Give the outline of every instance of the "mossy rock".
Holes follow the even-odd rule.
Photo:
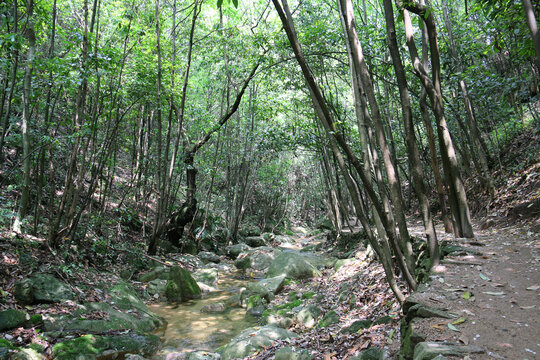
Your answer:
[[[275,360],[310,360],[313,358],[311,354],[306,350],[294,350],[290,347],[285,347],[278,349],[275,353]]]
[[[251,267],[251,258],[248,256],[245,257],[236,259],[234,263],[235,267],[240,270],[245,270]]]
[[[86,335],[59,343],[53,346],[53,357],[58,360],[87,359],[96,359],[106,355],[110,358],[122,358],[128,353],[148,356],[154,354],[159,347],[160,343],[159,337],[152,335],[146,335],[128,334],[126,335],[114,335],[108,336]]]
[[[383,350],[375,347],[374,347],[361,351],[361,353],[351,358],[351,360],[384,360],[385,358],[385,354]]]
[[[312,328],[316,323],[317,319],[321,316],[321,312],[320,308],[314,305],[309,305],[302,308],[296,315],[296,321],[301,324],[308,328]]]
[[[331,310],[327,312],[319,322],[317,326],[317,327],[321,328],[325,328],[331,325],[335,324],[339,322],[339,316],[335,311]]]
[[[180,267],[176,266],[171,268],[168,281],[165,290],[165,294],[169,302],[180,302],[198,298],[201,296],[201,290],[197,283],[188,271]]]
[[[342,333],[355,333],[363,329],[367,329],[371,327],[373,323],[372,322],[372,321],[365,319],[367,320],[359,320],[354,322],[348,327],[341,330]]]
[[[22,326],[26,320],[26,314],[17,310],[13,309],[9,309],[0,312],[0,331],[8,330]]]
[[[18,301],[23,304],[46,303],[51,303],[60,302],[66,300],[72,300],[75,298],[75,294],[68,285],[65,284],[53,276],[48,274],[37,274],[16,283],[14,289],[14,295],[17,300]]]

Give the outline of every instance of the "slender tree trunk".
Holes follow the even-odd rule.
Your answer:
[[[13,225],[13,230],[19,234],[21,231],[21,223],[26,216],[28,211],[28,207],[30,190],[30,171],[31,167],[30,146],[30,139],[29,128],[31,120],[30,99],[32,91],[32,76],[35,53],[36,41],[33,16],[34,4],[34,0],[27,0],[26,4],[27,18],[27,26],[25,36],[29,45],[28,49],[26,67],[24,75],[23,92],[23,110],[21,127],[23,147],[23,175],[21,191],[21,195],[18,212]]]
[[[536,56],[534,61],[536,65],[538,71],[540,71],[540,33],[538,29],[537,21],[532,4],[530,0],[521,0],[527,23],[531,36],[535,50]]]
[[[410,1],[405,4],[405,8],[416,13],[422,18],[427,29],[430,48],[432,71],[432,80],[428,77],[420,63],[416,50],[412,33],[412,25],[407,13],[404,11],[404,18],[407,41],[413,62],[415,72],[419,77],[429,96],[433,107],[433,111],[437,120],[437,129],[444,171],[448,189],[450,207],[455,223],[455,232],[458,237],[474,237],[465,189],[462,181],[452,139],[449,131],[444,112],[444,106],[441,87],[440,64],[440,60],[436,28],[433,12],[424,6]]]
[[[383,0],[386,23],[387,33],[389,44],[389,48],[395,70],[400,96],[404,129],[404,135],[407,146],[410,172],[412,173],[413,185],[420,204],[426,235],[427,236],[431,266],[437,266],[439,263],[439,249],[437,239],[425,186],[423,179],[424,177],[415,137],[410,100],[405,71],[403,66],[396,37],[392,0]]]
[[[340,167],[347,182],[349,190],[353,193],[356,192],[357,196],[352,196],[355,203],[356,212],[359,217],[365,212],[361,207],[360,197],[348,172],[343,170],[346,168],[341,152],[337,149],[336,141],[346,153],[348,158],[351,159],[360,176],[368,194],[380,215],[384,214],[382,208],[372,187],[368,184],[361,165],[343,139],[335,129],[332,117],[320,90],[315,81],[309,67],[306,62],[298,40],[289,8],[286,0],[282,0],[282,6],[278,0],[272,0],[273,4],[277,11],[287,35],[296,58],[300,66],[310,92],[310,96],[319,118],[331,142],[334,154],[341,164]],[[387,280],[398,301],[403,301],[403,295],[395,283],[389,252],[383,249],[372,235],[370,241],[380,260],[384,267]],[[416,288],[416,283],[408,271],[407,266],[402,269],[411,288]],[[367,231],[370,231],[368,223],[364,222],[363,224]],[[399,252],[398,246],[398,258],[404,259]],[[386,223],[385,226],[389,227],[394,225]],[[381,216],[382,221],[386,220],[385,216]]]

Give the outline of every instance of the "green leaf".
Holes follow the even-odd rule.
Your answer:
[[[223,1],[224,0],[217,0],[217,4],[216,4],[218,8],[222,7]]]
[[[491,279],[485,275],[481,273],[479,273],[479,277],[484,280],[487,281],[491,281]]]
[[[458,325],[463,323],[467,320],[466,319],[465,317],[461,317],[457,319],[450,324],[454,325]]]
[[[447,324],[447,325],[450,330],[454,331],[459,332],[459,331],[455,326],[450,323]]]
[[[234,4],[235,8],[238,8],[238,4],[239,4],[238,0],[232,0],[233,4]]]
[[[468,292],[465,292],[462,296],[463,299],[468,300],[471,298],[471,293],[467,291]]]

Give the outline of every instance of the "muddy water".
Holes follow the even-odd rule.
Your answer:
[[[164,336],[162,355],[173,352],[180,352],[198,350],[213,351],[220,346],[228,343],[230,339],[245,329],[256,324],[257,320],[252,317],[246,315],[246,310],[238,307],[231,308],[223,313],[213,314],[201,313],[200,311],[203,306],[220,302],[225,302],[232,296],[238,292],[240,288],[246,286],[249,281],[239,279],[232,274],[220,275],[218,283],[218,291],[202,295],[202,299],[195,300],[176,305],[161,304],[151,305],[149,309],[165,319],[168,323]]]

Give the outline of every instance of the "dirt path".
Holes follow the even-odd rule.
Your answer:
[[[483,230],[475,229],[476,239],[472,241],[464,239],[453,241],[467,249],[447,257],[429,285],[440,297],[435,300],[452,313],[466,319],[463,323],[447,324],[454,321],[435,321],[429,325],[430,337],[442,341],[456,342],[481,346],[486,352],[480,355],[470,355],[470,359],[540,359],[540,234],[528,231],[517,225],[504,228]],[[440,240],[444,239],[444,234],[440,233]]]

